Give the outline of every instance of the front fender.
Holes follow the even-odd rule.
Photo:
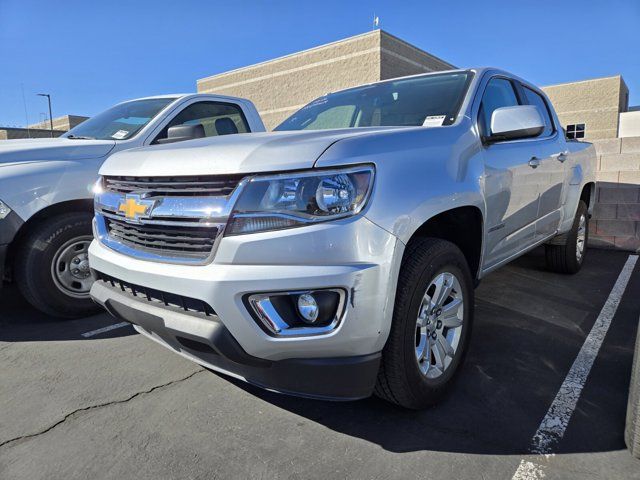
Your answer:
[[[0,199],[8,205],[22,220],[26,221],[39,211],[51,205],[67,201],[85,199],[90,200],[93,196],[91,188],[97,177],[97,173],[101,160],[86,159],[88,160],[32,162],[16,164],[0,168]]]
[[[479,141],[466,121],[458,125],[434,128],[414,128],[360,136],[336,141],[317,161],[316,166],[326,167],[362,163],[373,163],[377,169],[373,193],[365,214],[367,218],[396,236],[406,244],[414,233],[429,219],[441,213],[458,207],[469,206],[478,207],[484,218],[485,206],[482,191],[482,183],[484,168]]]

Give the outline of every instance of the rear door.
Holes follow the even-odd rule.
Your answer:
[[[540,195],[538,211],[538,219],[536,223],[536,240],[541,240],[555,233],[560,222],[564,183],[568,152],[563,150],[566,145],[560,128],[556,127],[553,122],[550,108],[545,97],[534,89],[525,85],[521,85],[522,98],[530,105],[536,106],[545,124],[544,131],[537,137],[529,141],[532,155],[538,158],[540,162],[537,171],[540,181],[539,185]]]
[[[536,162],[532,162],[531,142],[527,140],[511,140],[485,144],[483,154],[485,166],[484,182],[486,206],[486,223],[487,239],[485,247],[485,268],[489,268],[504,261],[532,245],[535,239],[535,225],[538,217],[539,187],[541,180],[541,175]],[[511,79],[497,75],[489,80],[484,90],[478,114],[478,126],[482,136],[487,137],[490,133],[491,115],[496,108],[519,105],[524,103],[518,85]]]

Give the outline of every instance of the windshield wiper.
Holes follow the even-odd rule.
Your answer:
[[[95,140],[95,137],[87,136],[76,135],[70,134],[72,135],[69,135],[65,138],[72,139],[93,140]]]

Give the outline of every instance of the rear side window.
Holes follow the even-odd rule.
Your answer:
[[[523,86],[524,93],[526,98],[527,104],[536,106],[538,108],[539,112],[542,117],[545,126],[543,131],[540,136],[543,137],[550,136],[554,131],[553,124],[550,115],[548,106],[544,98],[539,94],[533,90],[525,86]]]
[[[177,115],[162,131],[155,140],[166,138],[167,134],[168,128],[178,125],[192,125],[201,124],[204,128],[206,138],[207,137],[239,133],[247,133],[249,129],[241,109],[237,105],[217,102],[198,102],[188,106]]]
[[[482,98],[479,115],[479,119],[484,135],[490,135],[491,116],[496,109],[503,107],[515,106],[519,104],[513,85],[509,80],[502,78],[493,78],[488,83]]]

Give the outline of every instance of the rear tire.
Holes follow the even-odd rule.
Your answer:
[[[440,239],[422,238],[411,242],[405,252],[399,276],[392,324],[390,334],[382,353],[382,359],[374,392],[379,397],[406,408],[419,409],[435,404],[449,389],[464,358],[470,337],[473,317],[474,297],[471,274],[464,255],[454,244]]]
[[[627,410],[625,434],[625,442],[631,454],[636,458],[640,459],[640,329],[638,329],[630,385],[630,389]]]
[[[549,244],[545,245],[546,262],[547,266],[550,270],[558,273],[573,274],[577,273],[581,268],[585,258],[587,251],[589,220],[588,209],[586,203],[580,199],[571,230],[566,235],[564,244]]]
[[[57,317],[76,318],[97,312],[100,308],[89,298],[89,289],[92,282],[88,267],[87,250],[92,238],[91,222],[92,218],[90,214],[79,212],[60,214],[44,220],[28,232],[22,241],[13,264],[17,286],[24,297],[31,305],[46,314]]]

